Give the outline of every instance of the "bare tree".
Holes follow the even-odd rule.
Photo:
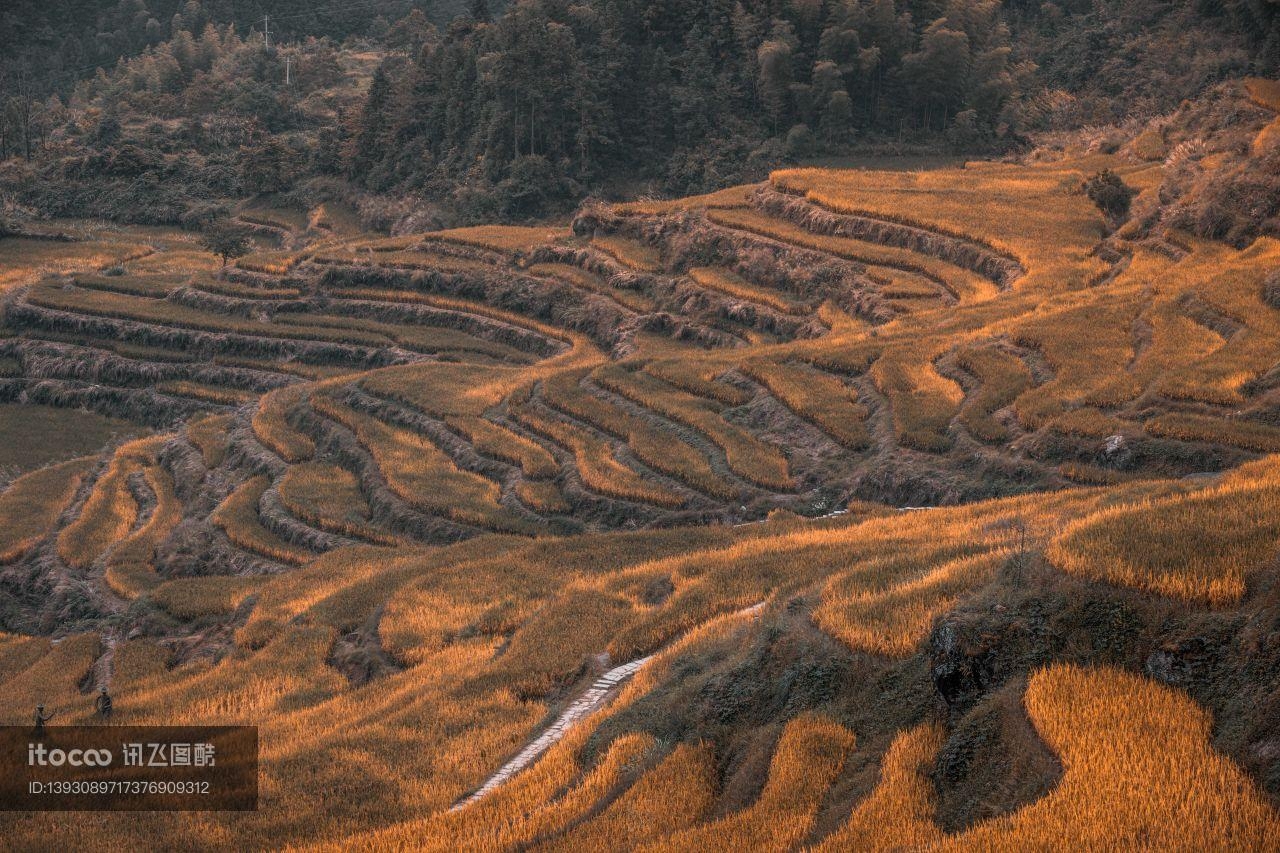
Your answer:
[[[35,137],[38,132],[39,104],[37,99],[35,82],[26,67],[20,67],[12,76],[8,89],[12,93],[7,101],[6,114],[14,126],[14,130],[20,138],[24,159],[31,161],[36,150]]]

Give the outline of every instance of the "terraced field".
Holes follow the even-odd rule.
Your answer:
[[[0,586],[8,634],[0,634],[0,718],[23,720],[37,697],[68,719],[81,719],[94,681],[111,682],[122,721],[254,722],[264,729],[262,809],[242,819],[200,817],[210,839],[242,847],[588,848],[619,839],[657,849],[829,846],[1061,845],[1066,822],[1102,789],[1160,806],[1098,813],[1096,839],[1154,839],[1173,820],[1204,830],[1211,846],[1263,846],[1280,825],[1250,757],[1269,734],[1216,734],[1187,694],[1087,660],[1158,671],[1146,645],[1095,649],[1063,627],[1073,619],[1127,619],[1175,649],[1189,620],[1253,619],[1260,574],[1274,556],[1280,399],[1280,311],[1263,298],[1280,244],[1263,238],[1244,251],[1174,233],[1140,242],[1111,234],[1080,184],[1103,167],[1139,188],[1155,186],[1161,166],[1090,155],[1046,165],[979,164],[930,172],[780,171],[766,183],[681,202],[588,207],[567,229],[491,227],[395,237],[356,233],[350,211],[282,211],[259,199],[237,210],[259,233],[259,249],[220,271],[179,235],[135,234],[136,251],[102,253],[100,235],[71,232],[64,254],[12,274],[0,341],[0,401],[87,410],[149,426],[155,433],[18,479],[0,495]],[[1006,787],[999,804],[962,806],[932,788],[927,769],[979,742],[972,728],[1024,701],[1030,717],[1011,730],[1050,756]],[[69,844],[182,837],[186,817],[155,814],[58,830]],[[472,801],[466,798],[575,706],[560,741]],[[637,662],[613,700],[573,704],[600,674]],[[20,815],[7,828],[21,844],[51,832],[46,816]],[[27,264],[31,245],[0,240],[0,264]],[[1159,710],[1145,722],[1112,711],[1142,702]],[[1048,590],[1063,611],[1050,617],[1028,588]],[[1136,727],[1157,745],[1152,755],[1130,748]]]

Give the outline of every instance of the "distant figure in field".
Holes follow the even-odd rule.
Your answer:
[[[99,716],[104,721],[109,721],[112,715],[113,709],[113,702],[105,685],[100,688],[100,692],[95,701],[95,710]]]
[[[38,704],[35,713],[34,718],[35,726],[33,734],[37,737],[43,737],[46,733],[45,724],[53,718],[53,713],[45,715],[45,706],[42,704]]]

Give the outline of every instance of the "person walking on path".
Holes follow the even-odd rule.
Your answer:
[[[53,713],[45,715],[45,706],[42,704],[38,704],[34,716],[35,727],[33,733],[35,737],[43,737],[46,733],[45,724],[53,718]]]
[[[113,712],[113,701],[105,685],[100,688],[100,692],[95,701],[95,710],[99,717],[105,722],[109,722]]]

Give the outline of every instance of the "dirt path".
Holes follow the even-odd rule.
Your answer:
[[[455,803],[449,811],[457,811],[485,797],[532,764],[553,745],[562,739],[573,726],[606,705],[626,682],[655,657],[656,653],[611,669],[596,680],[556,718],[552,725],[531,741],[515,756],[490,777],[473,793]],[[756,616],[764,609],[765,601],[731,614],[735,616]]]

